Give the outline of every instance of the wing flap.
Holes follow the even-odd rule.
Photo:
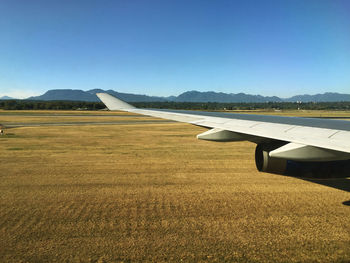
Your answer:
[[[345,153],[322,148],[315,147],[313,146],[294,143],[289,143],[282,146],[270,152],[269,153],[270,157],[279,158],[298,161],[327,161],[342,160],[346,160],[350,159],[350,153]]]

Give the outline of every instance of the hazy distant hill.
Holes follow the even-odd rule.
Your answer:
[[[95,94],[101,92],[106,92],[110,94],[118,97],[123,100],[130,102],[140,102],[140,101],[144,102],[155,101],[166,101],[166,99],[161,97],[155,97],[144,95],[121,93],[111,90],[107,90],[107,91],[99,89],[95,89],[87,91],[78,90],[64,89],[57,90],[48,90],[45,94],[38,96],[33,97],[29,97],[28,100],[59,100],[82,101],[90,101],[94,102],[96,101],[100,101]]]
[[[346,101],[350,101],[350,94],[329,93],[323,93],[325,94],[307,95],[297,95],[290,98],[285,99],[284,101],[293,102],[297,101],[306,102],[314,102],[312,101],[319,102],[327,102]]]
[[[43,95],[26,98],[29,100],[60,100],[81,101],[98,101],[98,98],[93,94],[80,90],[62,89],[58,89],[60,90],[50,90],[43,94]]]
[[[209,92],[189,91],[179,95],[179,96],[174,98],[174,101],[183,102],[221,102],[225,103],[234,102],[263,102],[274,101],[278,102],[283,100],[277,97],[266,97],[258,95],[251,95],[242,93],[234,94],[232,93],[230,94],[225,93]]]
[[[190,102],[222,102],[226,103],[233,102],[280,102],[284,101],[289,102],[295,102],[299,101],[304,102],[327,102],[350,101],[350,94],[328,93],[312,95],[299,95],[284,99],[274,96],[273,97],[241,93],[233,94],[235,93],[209,92],[190,91],[182,93],[178,96],[162,97],[151,96],[136,94],[122,93],[111,90],[107,90],[95,89],[87,91],[66,89],[61,89],[59,90],[48,90],[44,95],[27,98],[30,100],[59,100],[82,101],[90,101],[94,102],[99,100],[95,94],[99,92],[106,92],[128,102],[140,102],[163,101]]]
[[[0,100],[13,100],[16,99],[8,96],[2,96],[1,98],[0,96]]]
[[[125,93],[121,93],[111,90],[103,91],[105,90],[98,89],[95,89],[87,91],[87,93],[93,94],[99,102],[99,100],[95,94],[101,92],[106,92],[121,99],[125,101],[132,102],[141,102],[160,101],[166,101],[167,99],[163,97],[159,97],[143,95],[133,94]]]

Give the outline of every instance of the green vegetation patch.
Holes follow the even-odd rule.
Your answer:
[[[234,110],[259,110],[263,109],[268,110],[350,110],[350,102],[346,101],[342,102],[234,102],[230,103],[214,102],[180,102],[166,101],[164,102],[132,102],[131,104],[139,108],[150,108],[171,109],[194,110],[220,110],[218,111],[227,110],[227,111]],[[81,111],[88,110],[100,110],[106,108],[102,102],[67,101],[46,101],[14,100],[5,100],[0,102],[0,109],[7,110],[77,110]],[[18,113],[10,113],[14,115]]]
[[[17,147],[13,147],[11,148],[7,148],[7,150],[13,151],[17,151],[24,150],[24,148]]]

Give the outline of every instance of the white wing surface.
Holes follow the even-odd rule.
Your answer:
[[[106,93],[96,94],[107,107],[111,110],[120,110],[192,124],[205,127],[211,130],[197,136],[197,138],[215,141],[229,141],[246,140],[254,142],[258,144],[270,145],[267,158],[279,158],[300,161],[322,161],[345,160],[350,159],[350,122],[346,121],[338,120],[303,118],[242,114],[220,113],[189,111],[169,110],[147,109],[138,109]]]

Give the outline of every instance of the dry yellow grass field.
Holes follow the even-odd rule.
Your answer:
[[[254,163],[254,144],[246,142],[228,143],[216,143],[196,140],[195,135],[203,131],[200,127],[180,123],[147,124],[128,123],[124,125],[48,127],[24,127],[6,130],[0,139],[0,262],[221,262],[350,262],[350,221],[349,190],[342,190],[296,178],[257,172]],[[32,122],[32,117],[18,116],[13,112],[17,122]],[[5,122],[5,117],[0,115],[0,123]],[[94,112],[108,116],[112,113]],[[96,121],[105,121],[96,116]],[[129,116],[128,121],[135,117]],[[61,112],[46,112],[52,114]]]

